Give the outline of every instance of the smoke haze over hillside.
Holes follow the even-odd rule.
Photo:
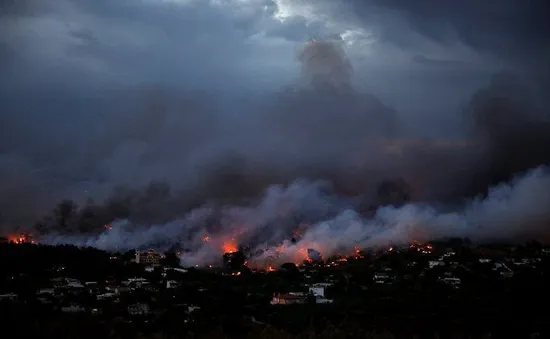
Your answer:
[[[208,209],[208,225],[219,224],[226,208],[258,204],[272,187],[302,187],[304,182],[326,182],[336,203],[306,222],[360,218],[346,226],[362,224],[366,233],[381,214],[414,218],[419,214],[439,221],[429,230],[436,233],[440,218],[435,206],[455,209],[462,220],[477,221],[482,216],[467,216],[476,196],[489,194],[486,205],[497,198],[488,191],[524,172],[550,163],[550,104],[547,96],[549,51],[544,38],[549,30],[547,4],[541,0],[524,4],[509,0],[498,6],[476,2],[422,1],[413,7],[406,1],[267,1],[113,1],[103,3],[80,0],[1,2],[4,19],[0,26],[0,66],[4,75],[0,81],[0,225],[6,233],[18,227],[30,228],[37,222],[41,234],[62,234],[80,239],[78,234],[96,234],[115,218],[136,226],[157,225],[147,232],[173,227],[177,234],[176,226]],[[514,201],[516,220],[531,220],[527,202],[550,203],[533,185],[533,198],[524,190]],[[478,237],[517,235],[516,226],[483,229]],[[540,218],[526,229],[546,234]],[[128,243],[141,242],[121,233]],[[419,209],[421,205],[430,204],[434,210]],[[541,187],[548,183],[540,173]],[[487,224],[497,219],[492,213]]]

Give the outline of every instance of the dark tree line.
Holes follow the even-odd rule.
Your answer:
[[[90,199],[83,206],[78,206],[76,202],[68,199],[58,203],[49,215],[45,216],[35,224],[35,228],[40,234],[51,233],[71,234],[80,233],[95,233],[103,231],[107,225],[118,219],[129,219],[138,223],[163,223],[172,220],[183,210],[177,207],[189,206],[189,202],[184,201],[181,194],[173,194],[170,187],[166,182],[154,182],[142,189],[133,189],[125,187],[118,187],[103,203],[97,203]]]

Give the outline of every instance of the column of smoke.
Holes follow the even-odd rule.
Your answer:
[[[206,208],[196,209],[181,219],[161,225],[129,227],[128,223],[123,221],[114,224],[112,229],[93,237],[58,238],[51,236],[44,240],[50,244],[69,243],[84,246],[91,246],[110,251],[118,251],[153,246],[162,251],[178,241],[189,250],[180,257],[183,265],[205,265],[218,263],[225,242],[234,242],[238,245],[245,245],[253,249],[248,260],[251,264],[269,262],[278,264],[290,261],[298,262],[304,259],[304,250],[311,248],[318,250],[324,257],[353,251],[354,247],[365,248],[385,247],[390,244],[405,244],[414,240],[427,241],[444,237],[468,237],[475,241],[521,241],[531,239],[548,239],[550,223],[550,173],[548,168],[537,168],[509,182],[493,187],[486,199],[474,199],[455,212],[439,212],[435,207],[419,204],[408,204],[401,207],[385,206],[378,209],[372,218],[364,218],[354,210],[352,201],[327,193],[323,183],[300,181],[286,187],[278,186],[269,187],[264,197],[256,205],[224,207],[217,222],[221,225],[218,233],[208,234],[203,223],[216,211]],[[309,221],[309,226],[296,241],[291,241],[298,220]]]
[[[315,88],[332,87],[340,87],[349,88],[351,85],[351,73],[352,69],[351,64],[347,58],[344,51],[337,41],[325,40],[310,40],[298,54],[298,60],[301,62],[303,75],[307,84]]]

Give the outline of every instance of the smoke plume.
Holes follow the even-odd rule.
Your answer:
[[[326,87],[336,88],[343,87],[348,91],[351,85],[351,73],[352,69],[351,64],[347,58],[343,49],[336,41],[317,40],[313,40],[308,42],[298,55],[298,59],[302,66],[302,70],[305,82],[309,85],[319,89]]]
[[[309,249],[319,250],[324,257],[354,246],[381,246],[389,242],[403,242],[412,237],[428,239],[446,235],[468,236],[475,239],[511,239],[544,233],[546,216],[541,204],[550,202],[538,187],[549,187],[546,169],[536,170],[517,180],[513,179],[517,174],[549,163],[550,129],[547,105],[530,85],[523,85],[521,79],[503,73],[496,75],[488,85],[473,96],[466,108],[460,139],[409,136],[396,111],[371,94],[358,90],[353,84],[352,69],[339,43],[334,41],[312,41],[297,55],[302,67],[302,82],[259,102],[240,104],[238,114],[223,105],[216,105],[213,94],[171,91],[157,88],[140,89],[137,93],[121,93],[116,105],[105,105],[120,114],[106,116],[100,125],[84,125],[80,142],[57,147],[62,137],[54,142],[54,158],[41,149],[30,148],[23,142],[13,142],[13,152],[33,156],[37,167],[50,168],[50,163],[77,177],[71,184],[53,180],[48,171],[30,173],[28,188],[30,199],[19,198],[14,190],[7,190],[14,199],[0,199],[1,217],[8,222],[23,218],[21,208],[45,200],[43,193],[56,187],[58,194],[75,200],[63,201],[35,225],[45,242],[87,245],[112,250],[151,246],[165,249],[179,243],[187,253],[181,258],[186,264],[205,263],[217,259],[225,242],[246,246],[259,258],[285,257],[293,260]],[[458,213],[443,213],[438,206],[455,207]],[[465,209],[460,203],[481,194],[484,198],[472,200]],[[87,191],[100,192],[95,199],[85,200]],[[302,235],[295,243],[290,240],[297,229]],[[11,208],[13,202],[20,203],[20,209]],[[44,133],[39,125],[30,130]],[[498,184],[511,179],[509,186]],[[0,159],[12,159],[8,153]]]
[[[96,236],[58,237],[51,235],[43,240],[49,243],[70,243],[113,251],[129,250],[135,248],[154,247],[165,250],[178,243],[184,250],[181,259],[184,265],[219,264],[221,256],[229,248],[249,248],[248,264],[262,266],[292,261],[299,262],[308,257],[308,251],[317,251],[324,257],[353,253],[354,248],[375,248],[396,244],[406,244],[414,240],[426,241],[447,237],[468,237],[475,241],[520,241],[535,238],[548,240],[550,221],[550,173],[547,168],[538,168],[514,179],[491,188],[487,197],[473,199],[454,212],[446,212],[425,204],[410,203],[399,207],[393,206],[380,207],[372,217],[365,217],[358,213],[352,200],[343,198],[328,190],[325,183],[300,181],[287,186],[273,186],[268,188],[262,199],[253,204],[238,206],[225,206],[219,209],[204,207],[193,210],[183,217],[165,224],[151,225],[134,225],[124,220],[113,223],[112,228]],[[208,231],[205,225],[213,220],[219,226]]]

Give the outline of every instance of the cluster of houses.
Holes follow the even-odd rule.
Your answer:
[[[163,285],[159,285],[157,281],[154,283],[145,278],[139,277],[131,278],[117,282],[115,280],[95,281],[81,281],[77,279],[65,277],[50,278],[50,283],[48,287],[38,289],[36,293],[36,299],[39,303],[54,305],[62,312],[84,312],[88,311],[94,314],[101,313],[101,309],[97,306],[104,302],[115,304],[119,304],[122,298],[127,297],[137,291],[155,293],[164,288],[169,289],[178,287],[178,282],[174,280],[164,280]],[[149,314],[149,305],[141,303],[136,303],[127,305],[127,312],[131,315],[144,315]],[[88,296],[87,302],[83,304],[79,303],[82,295]],[[169,268],[163,268],[164,276]],[[89,306],[94,304],[94,308]]]
[[[148,251],[137,251],[132,261],[143,265],[143,275],[121,280],[110,279],[102,281],[84,281],[68,277],[65,268],[61,266],[54,270],[57,276],[36,291],[35,299],[39,304],[48,305],[60,311],[69,313],[88,312],[94,314],[102,314],[102,305],[118,305],[118,309],[123,309],[128,316],[143,316],[154,313],[154,307],[146,301],[131,297],[136,294],[153,296],[157,293],[178,288],[186,278],[187,269],[172,267],[164,267],[160,264],[164,256],[152,250]],[[418,265],[422,266],[420,275],[436,274],[438,280],[454,289],[460,289],[462,282],[455,272],[466,271],[492,272],[504,278],[513,277],[517,269],[535,267],[542,258],[532,257],[508,258],[504,256],[495,256],[491,257],[477,256],[473,262],[462,262],[454,250],[449,249],[436,252],[432,247],[415,243],[413,249],[420,253],[422,259],[418,261],[411,261],[405,257],[406,269],[400,271],[375,261],[370,263],[372,270],[372,285],[388,285],[399,279],[414,279],[416,275],[409,273],[413,271],[418,272]],[[327,276],[325,270],[323,279],[313,278],[322,267],[300,268],[306,283],[294,292],[272,294],[270,305],[285,305],[310,303],[321,304],[334,303],[332,286],[339,280],[332,275]],[[4,300],[17,301],[20,296],[14,293],[0,294],[0,301]],[[332,263],[326,268],[345,275],[344,263],[337,268]],[[189,313],[195,311],[199,307],[192,305],[187,305]],[[181,273],[179,280],[171,275],[170,271]],[[368,281],[359,286],[363,289],[370,289]],[[388,252],[400,253],[398,248],[392,248]],[[220,271],[221,275],[239,275],[236,273],[230,274]],[[144,277],[157,277],[153,281]],[[161,273],[153,276],[152,272]]]
[[[152,296],[159,292],[171,290],[180,286],[180,282],[169,275],[170,270],[181,274],[189,272],[183,268],[171,267],[161,267],[160,260],[164,257],[152,250],[143,252],[136,251],[134,262],[143,264],[143,275],[122,280],[118,280],[113,278],[105,280],[93,280],[87,281],[73,278],[67,275],[65,266],[57,266],[51,270],[56,276],[43,282],[41,287],[37,288],[34,296],[25,294],[24,296],[16,293],[8,293],[0,294],[0,301],[5,300],[13,302],[30,301],[35,302],[51,309],[69,313],[80,313],[87,312],[93,314],[103,314],[102,306],[125,310],[126,314],[132,316],[142,316],[151,314],[151,308],[148,303],[133,297],[135,295],[145,295]],[[159,278],[149,279],[142,276],[154,277],[150,273],[157,269],[160,273]],[[192,310],[196,310],[196,306],[190,305]],[[119,259],[115,256],[111,260]]]
[[[332,283],[317,283],[308,286],[308,293],[302,292],[277,293],[273,295],[271,302],[272,305],[304,304],[308,301],[308,297],[314,302],[317,304],[328,304],[334,301],[325,297],[325,288],[332,286]]]

